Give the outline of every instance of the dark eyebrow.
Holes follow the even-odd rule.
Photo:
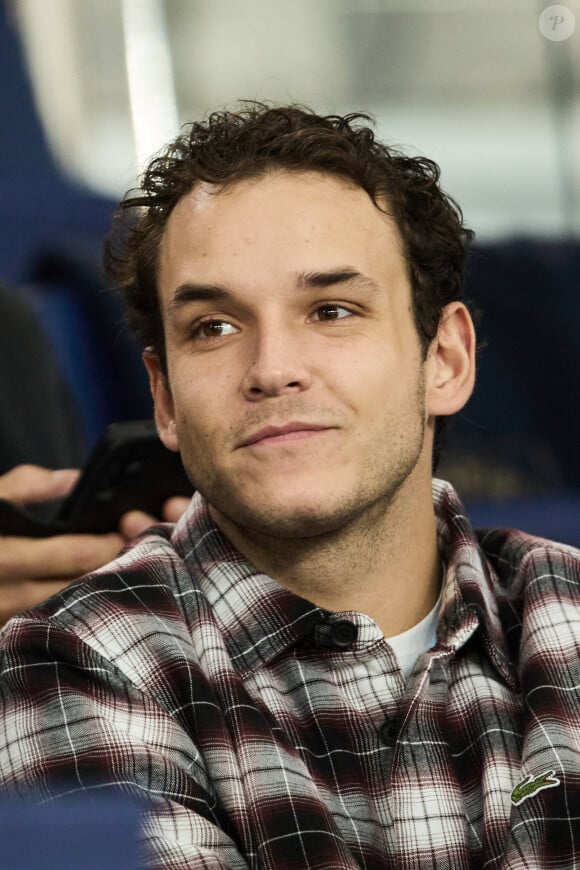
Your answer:
[[[350,283],[358,283],[363,284],[373,290],[377,291],[380,289],[374,280],[367,276],[352,268],[347,267],[327,271],[300,273],[298,276],[298,285],[305,289],[321,289],[339,284]]]
[[[373,290],[378,291],[379,287],[374,280],[352,268],[339,268],[327,271],[299,273],[297,277],[298,287],[302,289],[321,289],[339,284],[350,283],[358,283],[363,284]],[[187,282],[177,287],[167,307],[170,312],[188,303],[200,301],[223,302],[232,298],[232,294],[226,289],[219,285],[209,285]]]
[[[185,304],[197,301],[224,301],[231,298],[231,294],[224,288],[218,285],[200,285],[188,282],[178,286],[174,292],[171,300],[168,304],[168,310],[171,311],[177,309]]]

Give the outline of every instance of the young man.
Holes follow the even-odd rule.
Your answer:
[[[505,530],[474,533],[450,484],[431,479],[440,420],[463,407],[473,389],[475,341],[471,317],[461,298],[461,269],[469,234],[455,205],[439,190],[436,165],[385,148],[357,118],[321,117],[294,107],[275,109],[257,105],[194,125],[148,168],[140,194],[125,201],[116,239],[108,247],[109,274],[125,292],[130,320],[143,339],[160,434],[167,446],[180,451],[198,492],[179,524],[157,526],[118,559],[7,626],[3,635],[2,768],[6,792],[55,799],[65,794],[118,787],[149,799],[145,833],[150,867],[263,868],[575,867],[580,860],[579,625],[580,554],[571,548]]]

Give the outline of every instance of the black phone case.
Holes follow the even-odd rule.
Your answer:
[[[75,488],[51,520],[38,519],[31,510],[0,499],[0,534],[36,537],[67,533],[105,533],[117,530],[120,518],[127,510],[138,509],[160,518],[163,504],[167,498],[176,495],[191,497],[193,488],[186,475],[179,455],[165,448],[158,436],[152,420],[111,424],[89,459]]]

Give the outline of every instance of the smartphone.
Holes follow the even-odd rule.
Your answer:
[[[91,455],[74,489],[49,518],[36,517],[33,509],[0,499],[0,535],[43,537],[66,533],[104,533],[117,531],[120,518],[128,510],[139,509],[161,519],[162,506],[166,499],[174,495],[191,497],[194,489],[187,477],[179,455],[165,448],[158,436],[153,421],[134,421],[111,424]]]

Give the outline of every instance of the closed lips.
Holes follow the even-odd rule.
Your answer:
[[[280,427],[272,426],[265,427],[254,433],[244,440],[240,446],[248,446],[265,439],[284,435],[289,433],[303,431],[319,431],[331,428],[327,426],[303,422],[293,422]]]

